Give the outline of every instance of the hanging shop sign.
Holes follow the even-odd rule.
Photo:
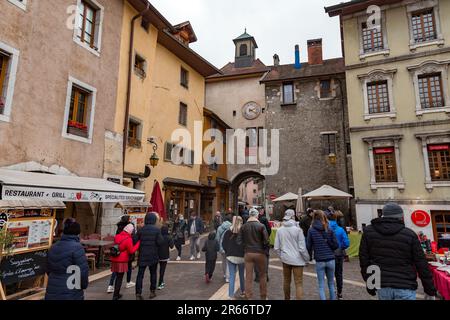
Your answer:
[[[429,225],[431,221],[431,217],[430,216],[426,211],[421,210],[417,210],[413,212],[411,216],[411,219],[414,224],[419,227],[425,227]]]
[[[145,196],[143,193],[128,193],[114,192],[92,191],[69,189],[59,189],[47,188],[36,186],[31,187],[21,186],[14,186],[4,185],[2,189],[2,200],[22,200],[31,199],[52,200],[56,200],[70,202],[108,202],[131,201],[143,201]]]

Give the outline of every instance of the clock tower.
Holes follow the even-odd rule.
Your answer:
[[[258,47],[255,38],[247,33],[246,28],[244,33],[232,41],[235,43],[235,68],[244,68],[252,66],[256,58],[255,52]]]

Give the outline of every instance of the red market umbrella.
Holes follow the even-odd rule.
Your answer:
[[[151,211],[154,212],[158,213],[160,217],[164,220],[167,220],[166,212],[164,203],[160,186],[158,181],[155,181],[153,191],[151,197],[150,203],[152,206]]]

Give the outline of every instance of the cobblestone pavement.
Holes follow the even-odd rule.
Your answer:
[[[189,248],[184,246],[183,251],[182,261],[178,262],[174,261],[176,257],[175,251],[171,251],[171,260],[167,268],[165,277],[166,289],[158,291],[156,300],[194,300],[227,299],[228,286],[223,279],[223,275],[221,265],[221,261],[217,261],[216,269],[213,280],[210,284],[206,284],[204,280],[204,257],[198,261],[189,261]],[[344,289],[343,294],[345,300],[368,300],[375,299],[367,293],[359,271],[359,260],[356,258],[344,264]],[[268,295],[269,300],[280,300],[284,299],[283,287],[282,264],[277,257],[272,251],[269,270]],[[304,300],[315,300],[319,299],[314,265],[309,265],[304,270],[303,284],[304,290]],[[109,281],[109,276],[90,283],[85,295],[87,300],[107,300],[112,299],[112,295],[106,293],[107,286]],[[135,288],[126,289],[124,284],[121,292],[124,300],[131,300],[135,299]],[[148,300],[149,292],[149,273],[148,270],[144,280],[144,288],[143,297]],[[259,292],[259,285],[254,282],[254,295],[257,299]],[[135,281],[137,270],[133,271],[132,281]],[[292,283],[292,298],[294,299],[295,290]],[[419,287],[418,294],[423,294],[423,289]]]

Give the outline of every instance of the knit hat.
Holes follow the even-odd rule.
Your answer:
[[[75,219],[71,218],[69,218],[64,221],[64,225],[63,234],[68,235],[72,235],[76,236],[80,235],[81,231],[81,227],[79,223],[77,223]]]
[[[403,218],[403,210],[398,204],[394,203],[390,202],[392,203],[387,203],[382,210],[382,213],[383,217],[388,218],[396,218],[400,219]]]
[[[124,229],[124,231],[131,235],[134,231],[134,227],[133,224],[128,224]]]
[[[257,211],[255,208],[251,208],[253,209],[250,209],[249,214],[250,217],[258,217],[259,215],[258,209]]]
[[[283,219],[283,220],[287,221],[291,220],[295,217],[295,213],[294,210],[290,209],[288,209],[285,213],[285,215]]]

